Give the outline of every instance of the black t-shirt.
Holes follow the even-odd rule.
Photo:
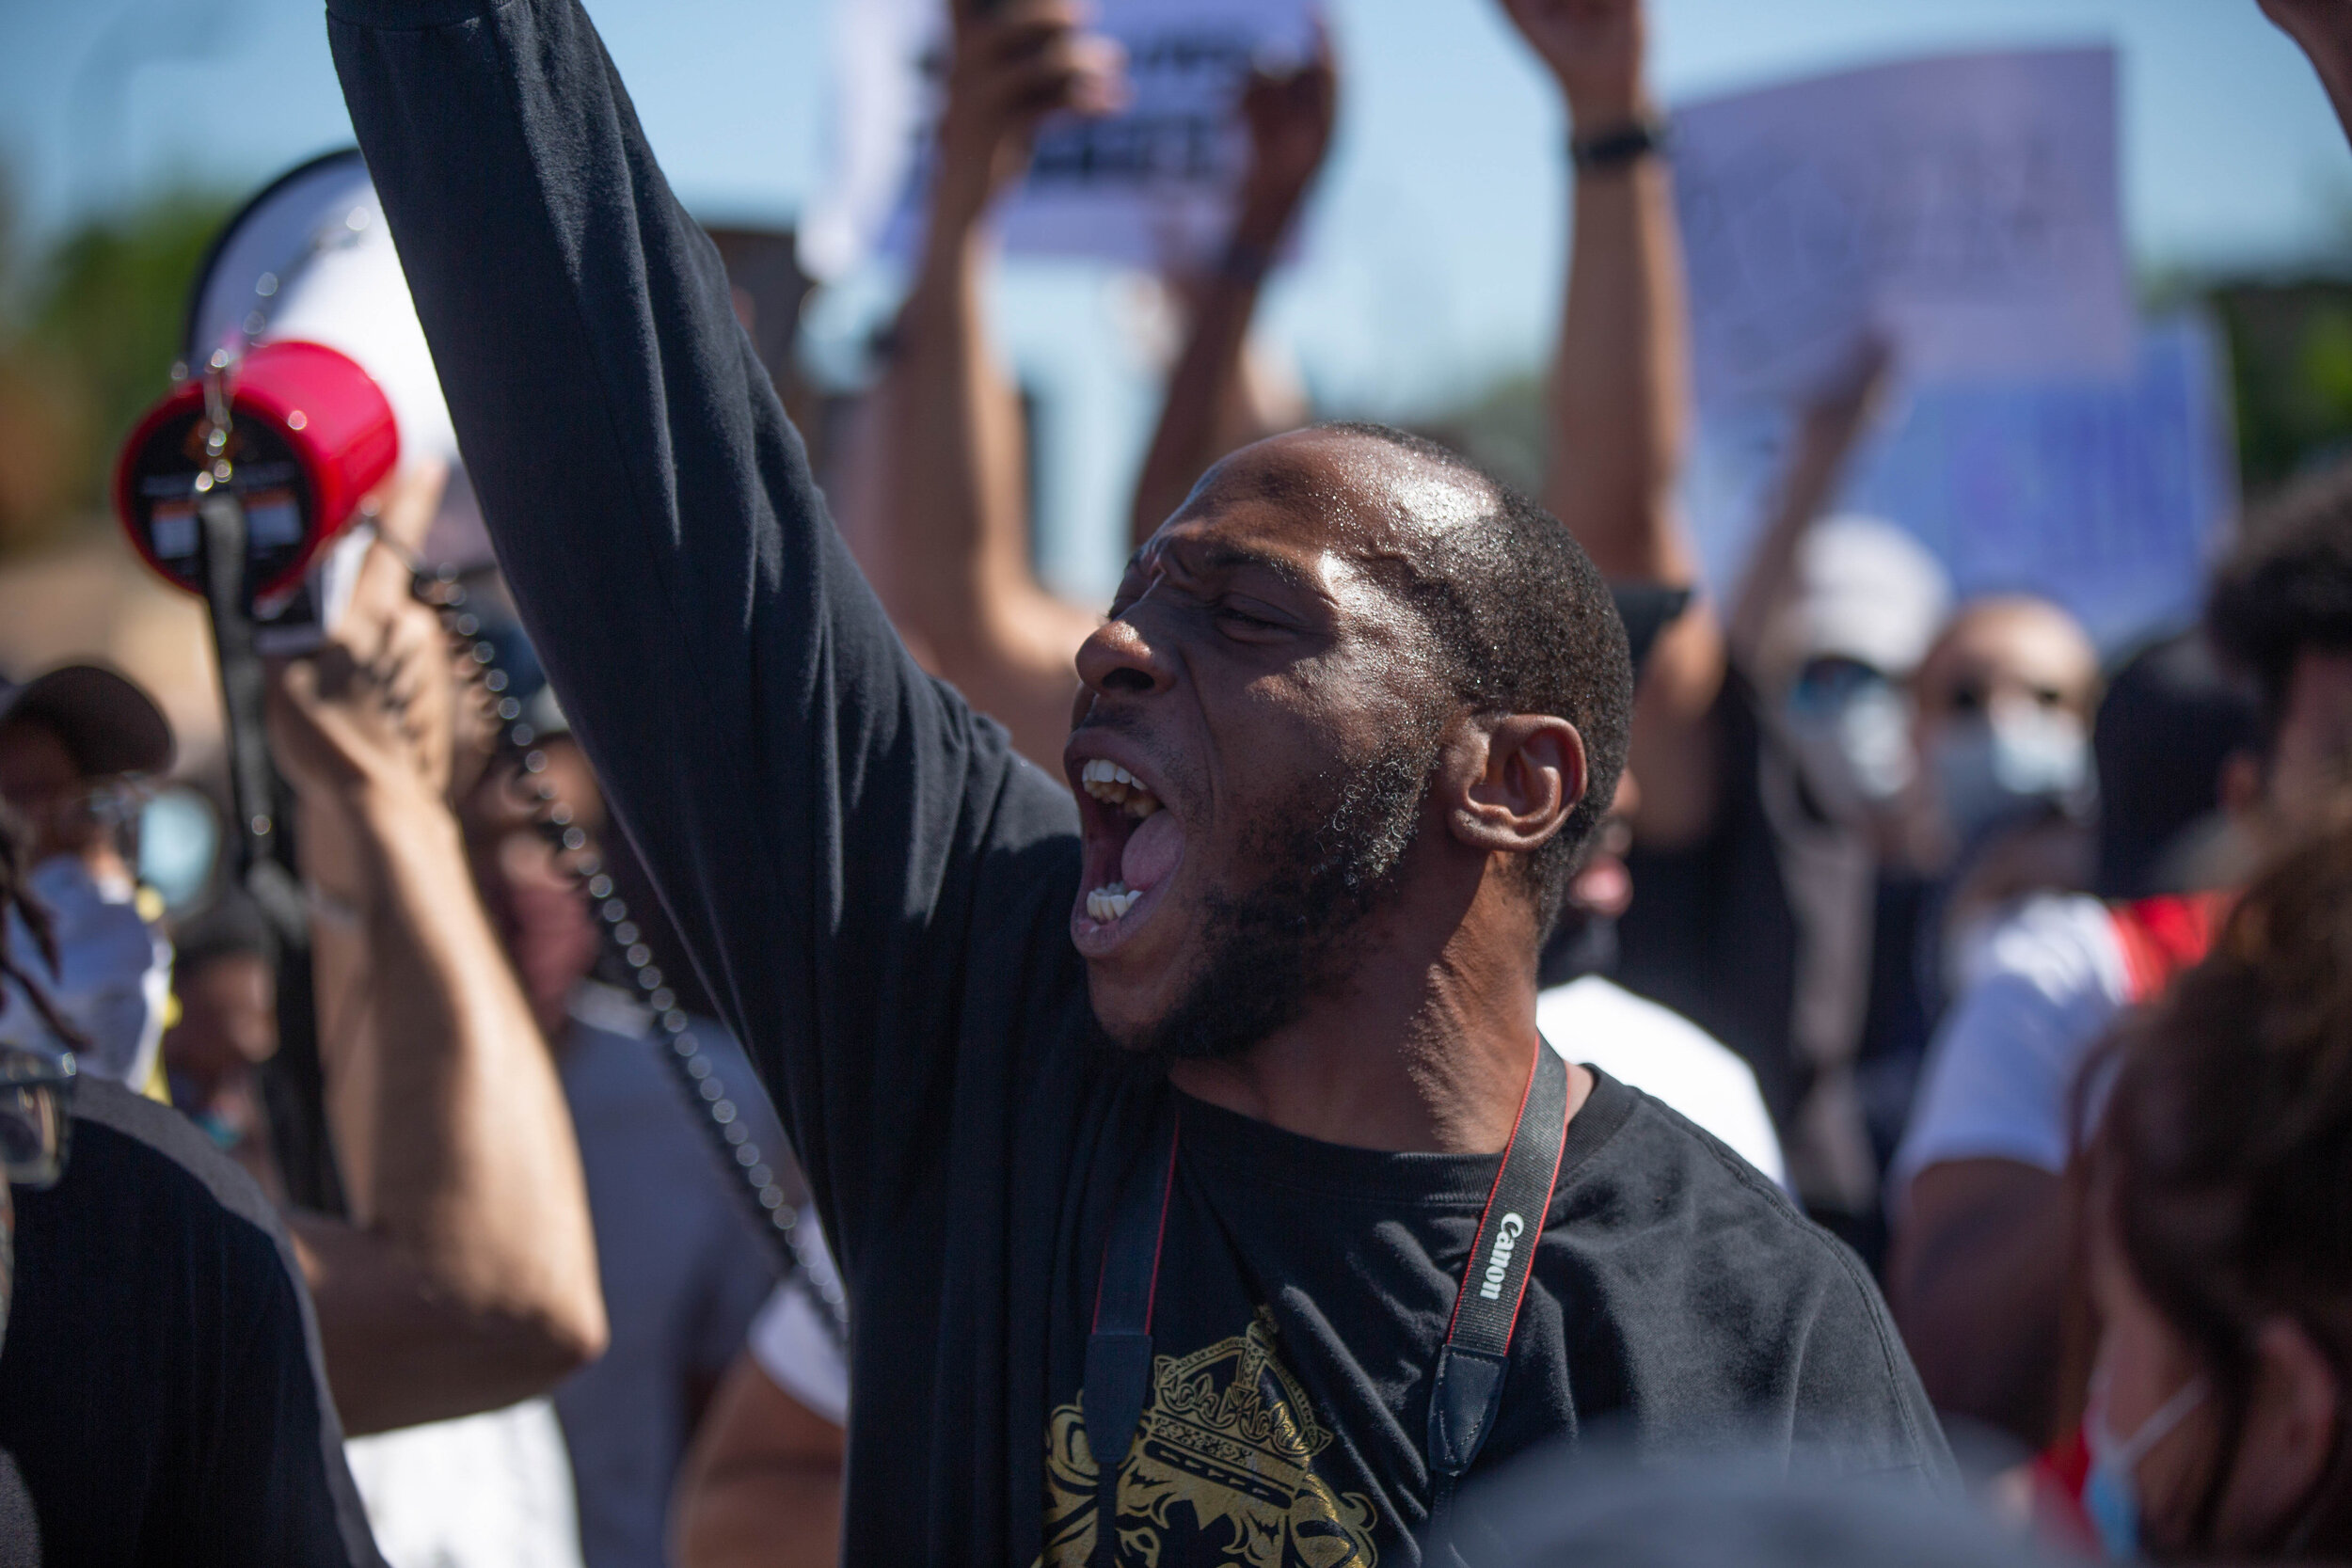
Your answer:
[[[1182,1134],[1154,1307],[1152,1400],[1122,1471],[1120,1528],[1137,1560],[1202,1564],[1247,1560],[1245,1542],[1290,1539],[1297,1560],[1385,1561],[1425,1518],[1428,1379],[1500,1158],[1391,1153],[1323,1144],[1179,1096]],[[1796,1448],[1842,1471],[1935,1477],[1944,1460],[1937,1428],[1873,1291],[1851,1254],[1795,1216],[1781,1194],[1737,1156],[1658,1101],[1596,1071],[1596,1090],[1571,1123],[1513,1349],[1502,1406],[1481,1468],[1558,1438],[1630,1424],[1655,1450],[1742,1452],[1763,1427],[1773,1449]],[[1093,1281],[1083,1249],[1056,1291],[1048,1334],[1047,1561],[1083,1563],[1094,1541],[1096,1476],[1078,1400]]]
[[[503,568],[568,715],[727,1022],[749,1049],[790,1131],[854,1303],[845,1545],[850,1562],[1068,1560],[1087,1529],[1067,1504],[1092,1462],[1075,1418],[1093,1291],[1114,1197],[1170,1087],[1093,1042],[1083,967],[1067,935],[1080,854],[1071,799],[906,654],[832,526],[799,442],[739,324],[716,252],[672,198],[589,23],[571,0],[332,0],[329,34],[352,116],[388,215]],[[1131,1449],[1133,1505],[1155,1534],[1161,1568],[1244,1560],[1414,1560],[1428,1371],[1494,1162],[1333,1148],[1200,1106],[1190,1108],[1145,1423],[1192,1421],[1188,1481],[1161,1475],[1149,1444]],[[1632,1092],[1605,1084],[1581,1114],[1486,1467],[1606,1411],[1664,1445],[1724,1440],[1735,1427],[1849,1444],[1852,1465],[1943,1475],[1949,1459],[1881,1304],[1859,1268],[1717,1145]]]
[[[17,1280],[0,1356],[0,1440],[29,1497],[38,1537],[24,1539],[23,1511],[0,1506],[0,1564],[380,1565],[342,1455],[341,1428],[324,1377],[310,1301],[278,1216],[257,1187],[183,1117],[109,1082],[86,1079],[76,1086],[68,1165],[54,1189],[15,1192]]]

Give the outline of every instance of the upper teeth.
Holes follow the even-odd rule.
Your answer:
[[[1130,815],[1139,819],[1147,817],[1161,808],[1161,801],[1125,768],[1105,759],[1097,758],[1085,761],[1081,770],[1081,784],[1089,795],[1104,802],[1120,806]]]
[[[1092,890],[1087,895],[1086,908],[1089,917],[1099,922],[1107,923],[1120,919],[1141,895],[1141,892],[1128,890],[1122,882],[1115,882],[1104,887]]]

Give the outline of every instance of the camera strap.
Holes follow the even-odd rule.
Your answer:
[[[1511,1135],[1481,1217],[1447,1331],[1432,1370],[1425,1451],[1430,1480],[1430,1518],[1442,1515],[1489,1434],[1500,1408],[1509,1353],[1563,1155],[1570,1099],[1569,1069],[1555,1050],[1539,1041]],[[1080,1397],[1089,1448],[1097,1465],[1094,1568],[1109,1568],[1118,1561],[1118,1477],[1139,1428],[1151,1381],[1152,1313],[1180,1140],[1179,1101],[1170,1092],[1155,1120],[1144,1155],[1121,1187],[1103,1259]]]

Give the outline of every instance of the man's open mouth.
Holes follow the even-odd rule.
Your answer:
[[[1081,764],[1079,784],[1089,801],[1089,833],[1078,922],[1101,935],[1127,921],[1149,897],[1169,880],[1183,854],[1184,833],[1156,793],[1126,768],[1106,758],[1093,757]]]

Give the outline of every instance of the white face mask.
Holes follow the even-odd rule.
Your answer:
[[[1939,805],[1954,843],[1965,847],[1988,830],[2034,805],[2077,805],[2090,785],[2092,768],[2089,741],[2081,721],[2071,713],[2029,705],[2016,705],[1947,722],[1931,742],[1930,757]]]
[[[1859,666],[1842,665],[1829,675],[1803,677],[1787,704],[1787,727],[1807,783],[1831,813],[1843,816],[1882,809],[1896,800],[1909,784],[1915,769],[1909,705],[1902,693],[1885,677]]]
[[[2137,1468],[2142,1460],[2206,1399],[2207,1386],[2201,1377],[2192,1379],[2148,1417],[2127,1437],[2115,1434],[2106,1422],[2107,1376],[2103,1367],[2094,1376],[2082,1430],[2090,1463],[2080,1499],[2108,1561],[2127,1561],[2138,1560],[2143,1507],[2138,1492]]]
[[[57,855],[42,863],[29,878],[30,891],[50,912],[60,963],[52,974],[19,915],[10,913],[7,939],[27,973],[41,982],[57,1014],[87,1036],[87,1047],[76,1053],[83,1070],[142,1088],[153,1069],[168,1002],[171,952],[139,915],[130,885],[103,886],[77,858]],[[61,1050],[31,1006],[14,999],[0,1014],[0,1041],[46,1052]]]

